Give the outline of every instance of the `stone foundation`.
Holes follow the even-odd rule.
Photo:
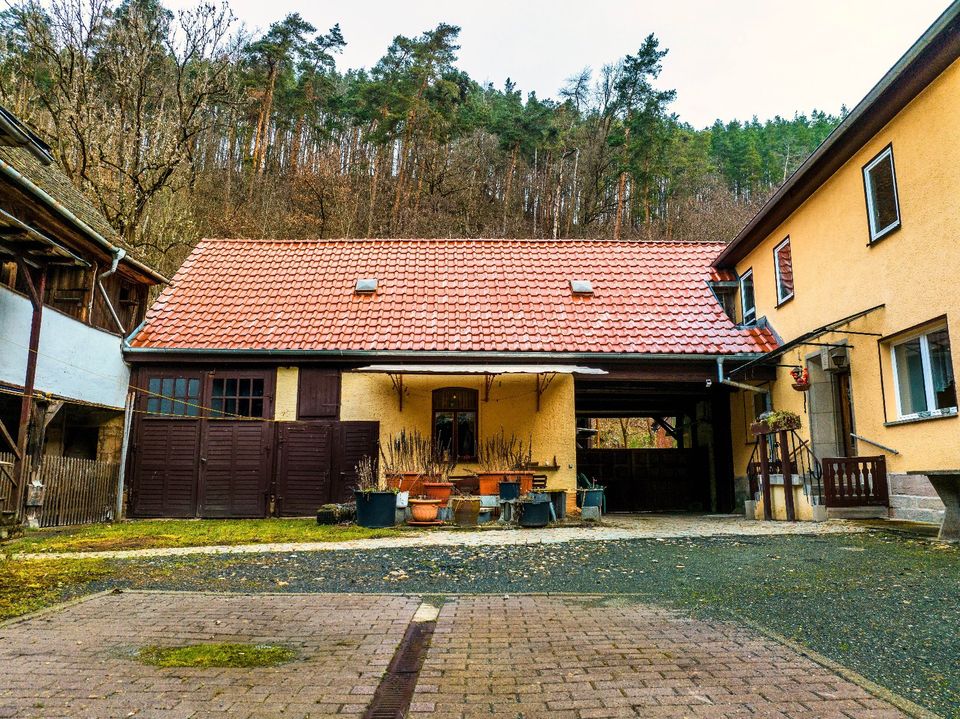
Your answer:
[[[943,520],[944,512],[944,506],[927,477],[921,475],[889,474],[888,480],[890,499],[890,518],[903,520],[939,523]]]

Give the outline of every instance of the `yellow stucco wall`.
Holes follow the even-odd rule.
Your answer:
[[[795,519],[799,521],[813,521],[813,510],[808,498],[804,493],[801,486],[793,486]],[[785,499],[786,494],[783,485],[771,485],[771,513],[774,520],[787,520]],[[764,516],[762,496],[756,505],[754,518],[761,521]]]
[[[380,442],[385,444],[402,430],[417,430],[426,437],[431,437],[432,407],[432,390],[452,386],[474,388],[480,391],[478,418],[479,442],[503,429],[507,436],[514,435],[525,442],[532,440],[534,462],[551,466],[555,457],[559,469],[539,472],[548,475],[548,488],[571,490],[567,500],[572,503],[576,486],[576,457],[574,401],[574,381],[570,375],[557,375],[541,397],[540,411],[536,411],[535,375],[515,375],[497,376],[491,388],[489,401],[484,401],[484,377],[464,375],[404,375],[404,395],[403,412],[399,408],[398,396],[388,375],[344,372],[342,376],[341,420],[380,421]],[[474,463],[457,466],[457,472],[475,471],[479,468]]]
[[[960,63],[959,59],[905,108],[755,250],[736,266],[739,274],[753,267],[757,314],[766,318],[785,341],[825,324],[883,303],[885,308],[852,323],[846,328],[889,336],[946,314],[951,339],[954,374],[960,378],[960,292],[956,284],[960,263],[960,115]],[[871,337],[839,334],[825,335],[821,341],[850,340],[851,377],[856,433],[900,451],[897,456],[860,441],[856,450],[861,455],[886,454],[889,471],[960,468],[960,418],[950,417],[893,425],[884,422],[898,419],[889,345]],[[870,246],[861,167],[892,142],[902,227]],[[796,296],[777,309],[773,250],[788,234],[791,239]],[[738,475],[743,472],[751,449],[744,434],[743,397],[737,392],[732,397],[735,464]],[[803,395],[792,389],[788,369],[780,368],[773,389],[773,408],[804,412]],[[796,351],[780,360],[785,364],[797,362]],[[802,347],[802,360],[818,348]]]
[[[274,419],[281,421],[295,421],[297,417],[299,371],[298,367],[279,367],[277,370],[274,407],[275,405]]]

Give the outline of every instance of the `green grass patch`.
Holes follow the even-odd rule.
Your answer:
[[[49,560],[0,560],[0,620],[10,618],[41,609],[82,592],[87,583],[106,577],[111,572],[104,562],[96,560]]]
[[[403,530],[397,529],[367,529],[352,525],[318,525],[312,519],[248,519],[244,520],[138,520],[106,524],[91,525],[63,530],[30,530],[24,536],[3,545],[3,551],[12,553],[78,552],[268,543],[320,542],[335,542],[395,536]]]
[[[255,645],[234,643],[212,643],[167,647],[152,645],[144,646],[136,653],[137,659],[146,664],[162,667],[216,668],[245,668],[274,666],[291,661],[298,655],[294,650],[284,646],[260,644]]]

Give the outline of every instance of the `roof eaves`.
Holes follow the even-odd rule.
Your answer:
[[[732,267],[787,218],[872,137],[951,64],[960,56],[960,0],[955,0],[791,176],[715,259],[713,267]]]

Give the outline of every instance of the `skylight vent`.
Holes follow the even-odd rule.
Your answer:
[[[571,293],[576,296],[592,296],[594,292],[591,280],[570,280]]]
[[[360,294],[373,294],[377,291],[378,281],[376,278],[361,278],[356,281],[355,289],[355,293]]]

